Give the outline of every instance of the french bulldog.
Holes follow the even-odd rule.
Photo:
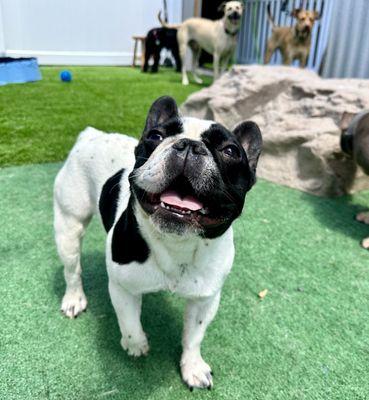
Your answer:
[[[175,101],[169,97],[161,97],[154,102],[149,111],[142,136],[139,141],[131,137],[119,134],[106,134],[89,127],[82,132],[55,180],[54,197],[54,224],[57,249],[64,267],[66,290],[61,306],[62,313],[72,319],[86,309],[87,303],[81,280],[81,243],[86,227],[94,214],[99,214],[107,232],[106,249],[106,262],[109,280],[109,291],[122,336],[121,345],[131,356],[147,355],[149,344],[140,320],[142,295],[166,289],[187,299],[183,337],[183,351],[180,363],[182,378],[189,388],[211,388],[213,384],[211,369],[201,356],[200,347],[207,327],[217,312],[223,284],[232,267],[234,252],[232,223],[242,212],[246,194],[255,183],[257,162],[261,151],[262,139],[258,125],[249,121],[240,123],[232,132],[213,121],[182,117],[179,113]]]

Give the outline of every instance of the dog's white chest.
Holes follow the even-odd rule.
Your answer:
[[[170,276],[165,274],[166,285],[165,289],[173,293],[176,293],[184,297],[196,297],[206,295],[214,290],[217,285],[214,283],[213,279],[205,279],[208,271],[205,265],[191,265],[187,263],[180,263],[174,266],[175,270],[173,275]]]
[[[217,239],[199,241],[198,245],[184,247],[180,242],[173,242],[169,245],[163,241],[149,239],[150,257],[143,263],[134,262],[123,265],[113,262],[110,255],[110,233],[107,242],[107,264],[109,277],[128,290],[133,294],[140,294],[166,290],[186,298],[199,297],[208,297],[219,291],[232,266],[234,255],[233,236],[232,227],[227,232]]]

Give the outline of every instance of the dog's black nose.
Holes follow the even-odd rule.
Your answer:
[[[235,11],[233,12],[229,15],[230,20],[231,19],[232,19],[236,20],[240,18],[242,16],[236,11]]]
[[[193,154],[198,155],[206,155],[207,151],[205,146],[202,142],[198,141],[196,141],[184,138],[180,140],[173,144],[173,148],[178,151],[181,152],[188,151],[190,150]]]

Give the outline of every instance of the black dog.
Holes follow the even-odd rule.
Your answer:
[[[143,73],[148,71],[149,63],[150,58],[153,57],[154,63],[151,68],[151,72],[157,72],[159,64],[161,50],[164,48],[170,50],[175,60],[176,66],[176,70],[178,73],[181,69],[181,63],[179,53],[177,38],[177,29],[160,27],[161,28],[154,28],[149,31],[146,38],[145,61],[143,69]]]
[[[341,147],[342,151],[356,162],[362,169],[366,175],[369,175],[369,110],[365,110],[358,114],[354,114],[349,112],[344,112],[340,124],[341,132]],[[369,213],[368,211],[362,212],[356,215],[356,220],[369,225]],[[369,249],[369,237],[362,240],[362,247]]]

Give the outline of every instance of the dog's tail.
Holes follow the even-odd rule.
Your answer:
[[[274,18],[271,12],[271,5],[269,2],[267,5],[267,14],[269,22],[271,23],[273,29],[276,26],[274,22]]]
[[[169,24],[165,21],[162,19],[161,15],[161,11],[159,11],[158,15],[158,19],[162,27],[172,29],[177,29],[179,28],[181,24]]]

